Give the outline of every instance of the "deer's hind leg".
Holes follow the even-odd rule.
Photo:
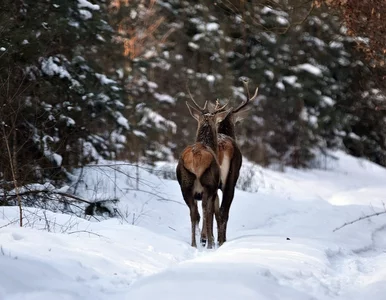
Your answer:
[[[213,224],[214,206],[215,196],[211,195],[212,196],[208,196],[206,203],[206,212],[205,219],[206,221],[204,225],[206,227],[207,235],[207,248],[210,249],[212,248],[214,243],[213,228]]]
[[[191,244],[193,247],[197,247],[196,240],[196,228],[199,224],[200,218],[196,201],[194,199],[194,183],[196,179],[195,175],[189,171],[183,166],[183,162],[180,161],[177,167],[177,179],[180,185],[182,194],[185,202],[189,208],[190,212],[191,226]]]
[[[197,247],[196,240],[196,228],[199,223],[200,217],[198,210],[197,203],[195,200],[190,201],[192,202],[190,206],[189,207],[190,211],[191,225],[191,246],[193,247]]]
[[[202,201],[202,206],[203,218],[203,222],[202,226],[200,242],[202,246],[205,246],[207,241],[207,229],[206,224],[207,220],[206,215],[206,206],[204,205],[204,201]]]
[[[207,248],[209,249],[213,247],[213,242],[214,238],[213,233],[213,221],[215,204],[217,193],[218,186],[220,178],[220,171],[216,161],[214,159],[210,166],[204,173],[199,180],[204,188],[203,203],[204,218],[203,227],[205,227],[207,240]]]
[[[203,217],[203,224],[201,234],[201,238],[200,243],[201,241],[202,246],[205,246],[207,242],[207,228],[206,224],[207,220],[206,215],[206,207],[207,206],[203,205],[204,202],[202,202]],[[221,222],[220,219],[219,200],[219,199],[217,192],[215,196],[214,207],[214,213],[216,221],[217,227],[219,228]],[[214,228],[213,224],[212,227],[213,228]]]

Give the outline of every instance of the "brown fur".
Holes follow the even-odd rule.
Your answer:
[[[221,121],[231,112],[232,108],[227,111],[219,112],[215,114],[209,113],[206,109],[206,105],[202,108],[196,109],[187,104],[191,114],[198,122],[195,144],[188,146],[183,150],[176,168],[177,179],[180,185],[181,191],[185,202],[189,208],[191,221],[191,245],[196,248],[196,236],[195,238],[196,227],[199,223],[200,217],[197,206],[197,199],[202,200],[202,204],[204,219],[203,227],[208,234],[207,243],[207,248],[212,248],[214,243],[213,234],[213,217],[216,210],[216,216],[219,215],[218,208],[217,190],[220,182],[220,167],[217,158],[218,145],[217,144],[218,137],[217,136],[216,124]]]
[[[222,163],[225,155],[231,159],[233,156],[234,151],[234,147],[232,141],[229,139],[218,139],[218,159],[220,166]]]
[[[199,179],[204,172],[210,165],[212,161],[215,157],[213,156],[213,152],[211,151],[205,146],[200,143],[196,143],[195,145],[186,147],[183,152],[181,156],[184,163],[184,167],[192,173],[196,175]]]
[[[248,92],[248,99],[244,101],[235,109],[232,108],[232,113],[228,114],[218,125],[217,129],[218,139],[217,144],[218,146],[217,151],[218,159],[220,166],[220,187],[223,195],[221,205],[219,208],[219,202],[218,195],[216,195],[214,211],[217,223],[218,231],[218,242],[220,246],[226,241],[226,237],[227,225],[229,217],[229,212],[234,196],[235,188],[239,175],[240,170],[242,163],[242,155],[236,142],[235,125],[238,122],[247,117],[249,110],[248,103],[252,102],[257,97],[258,87],[251,99]],[[227,104],[221,107],[220,108],[218,102],[215,106],[210,104],[212,113],[217,113],[223,110]],[[208,235],[204,226],[201,238],[206,239]],[[204,214],[204,222],[206,217]],[[247,91],[248,89],[245,83]]]

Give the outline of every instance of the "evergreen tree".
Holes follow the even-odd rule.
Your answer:
[[[47,1],[3,1],[0,5],[1,48],[0,63],[0,96],[2,128],[1,149],[5,149],[7,143],[12,151],[9,155],[3,152],[1,156],[0,169],[6,181],[11,179],[10,162],[14,163],[17,179],[22,182],[64,179],[71,168],[96,159],[101,155],[111,159],[125,141],[125,135],[130,129],[129,121],[121,114],[125,107],[121,100],[121,88],[116,81],[109,78],[101,67],[103,61],[108,57],[107,46],[112,40],[112,29],[105,20],[107,11],[103,1],[89,2],[85,0],[61,2],[57,4]]]

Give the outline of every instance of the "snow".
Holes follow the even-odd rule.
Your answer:
[[[288,25],[289,23],[287,19],[281,16],[277,16],[276,19],[277,22],[281,25]]]
[[[218,23],[212,22],[204,24],[199,24],[198,27],[199,30],[204,31],[215,31],[219,30],[220,27]]]
[[[154,96],[158,101],[163,102],[171,103],[171,104],[175,103],[175,99],[169,95],[168,94],[164,94],[154,93]]]
[[[276,83],[275,86],[281,90],[285,90],[285,88],[284,84],[280,81]]]
[[[142,165],[138,168],[123,162],[114,163],[101,160],[98,164],[76,171],[75,176],[82,176],[78,188],[78,196],[90,200],[112,197],[120,199],[117,207],[122,217],[112,218],[87,219],[24,207],[24,228],[17,227],[18,211],[16,207],[0,207],[0,299],[10,300],[93,299],[133,299],[140,300],[165,299],[172,300],[189,299],[306,300],[361,300],[366,299],[383,300],[386,290],[386,229],[385,215],[371,218],[334,230],[347,222],[367,214],[385,211],[384,204],[386,169],[362,159],[354,158],[340,151],[328,153],[338,159],[320,156],[322,169],[304,170],[286,169],[284,173],[261,167],[244,160],[238,187],[248,181],[251,192],[237,189],[230,213],[228,241],[220,247],[212,250],[190,248],[190,229],[189,212],[182,198],[179,186],[175,179],[175,163],[159,162],[153,167]]]
[[[321,69],[308,63],[304,63],[306,64],[301,64],[295,67],[292,68],[296,71],[302,70],[317,76],[320,76],[322,73]]]
[[[346,59],[348,58],[341,57],[338,59],[338,63],[343,66],[349,66],[351,64],[350,60]]]
[[[195,50],[199,49],[199,45],[195,44],[197,43],[189,42],[188,45],[189,47]]]
[[[289,76],[284,76],[282,79],[282,80],[296,88],[300,88],[301,86],[302,85],[297,82],[298,77],[296,76],[293,75]]]
[[[213,83],[215,80],[215,76],[213,75],[207,75],[206,78],[207,81],[211,83]]]
[[[325,47],[326,45],[324,41],[316,37],[312,36],[308,35],[310,34],[305,34],[303,38],[306,41],[312,42],[312,43],[321,48]]]
[[[336,103],[331,97],[327,96],[323,95],[325,96],[322,96],[322,98],[323,102],[330,106],[332,106]]]
[[[284,11],[280,10],[276,10],[270,7],[266,6],[264,6],[261,10],[261,14],[273,14],[279,16],[287,17],[289,15]]]
[[[116,84],[116,81],[113,80],[108,78],[106,75],[97,73],[95,75],[100,81],[102,85],[115,84]]]
[[[268,78],[272,80],[274,77],[274,73],[270,70],[265,70],[264,73]]]
[[[196,42],[202,38],[206,36],[205,35],[204,33],[197,33],[199,34],[195,34],[192,38],[193,41]]]
[[[71,77],[69,73],[66,69],[66,68],[55,63],[56,57],[52,57],[52,56],[47,59],[46,58],[42,58],[40,62],[41,64],[41,68],[43,72],[44,73],[49,76],[59,75],[60,78],[66,78],[71,79]]]
[[[267,41],[273,44],[276,44],[277,42],[277,40],[276,35],[272,34],[273,33],[262,32],[261,35],[267,39]]]
[[[79,11],[80,15],[83,20],[87,20],[92,18],[92,13],[89,11],[84,9],[80,9]]]
[[[315,127],[319,126],[318,125],[318,120],[317,116],[312,115],[310,116],[309,117],[309,123]]]
[[[307,121],[308,121],[309,117],[309,116],[308,112],[306,108],[303,108],[300,113],[300,115],[299,115],[302,120]]]
[[[147,84],[150,89],[154,89],[158,88],[158,84],[152,81],[146,81]]]
[[[0,47],[0,51],[4,52],[5,50],[6,52],[6,48],[4,47]]]
[[[117,123],[126,129],[129,129],[130,128],[129,123],[129,121],[119,112],[115,112],[115,115]]]
[[[130,16],[133,20],[134,19],[136,18],[138,14],[136,10],[132,9],[130,12]]]
[[[95,4],[93,4],[90,2],[86,0],[78,0],[78,7],[81,8],[87,8],[93,10],[99,10],[100,8],[100,6]]]
[[[137,130],[133,130],[133,134],[139,137],[146,137],[146,134],[144,132]]]
[[[267,6],[265,6],[261,9],[261,13],[264,14],[266,14],[272,12],[273,10],[273,9]]]
[[[333,41],[329,44],[330,48],[337,49],[339,49],[344,48],[344,44],[341,42],[337,41]]]
[[[75,126],[76,122],[71,118],[67,116],[62,115],[61,114],[60,119],[65,121],[67,126],[69,127],[71,126]]]
[[[176,124],[173,122],[165,118],[158,113],[154,111],[149,108],[144,108],[144,115],[142,119],[139,123],[139,125],[144,125],[149,123],[150,122],[154,123],[156,127],[164,129],[171,129],[173,133],[175,133],[177,128]]]

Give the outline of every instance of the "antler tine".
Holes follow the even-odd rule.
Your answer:
[[[209,101],[206,101],[202,110],[202,111],[206,110],[208,102]]]
[[[255,100],[256,96],[257,98],[259,87],[257,87],[254,94],[252,98],[249,99],[249,101],[251,101]]]
[[[246,80],[244,80],[243,83],[247,93],[247,99],[242,102],[237,108],[233,110],[233,113],[235,113],[242,109],[244,107],[251,101],[252,101],[257,97],[258,93],[258,87],[257,87],[253,96],[251,97],[250,98],[250,94],[248,86],[248,81]]]
[[[248,86],[249,80],[243,80],[243,84],[245,89],[246,90],[248,99],[250,98],[249,87]]]
[[[195,100],[194,100],[189,88],[187,84],[187,87],[188,93],[193,103],[196,107],[198,109],[202,112],[206,109],[207,104],[207,100],[203,108],[197,104]]]
[[[222,106],[220,106],[219,99],[216,100],[215,113],[220,111],[224,109],[229,103],[229,100],[227,100],[227,102]]]
[[[219,99],[217,98],[216,100],[215,111],[218,110],[220,104],[219,103]]]

